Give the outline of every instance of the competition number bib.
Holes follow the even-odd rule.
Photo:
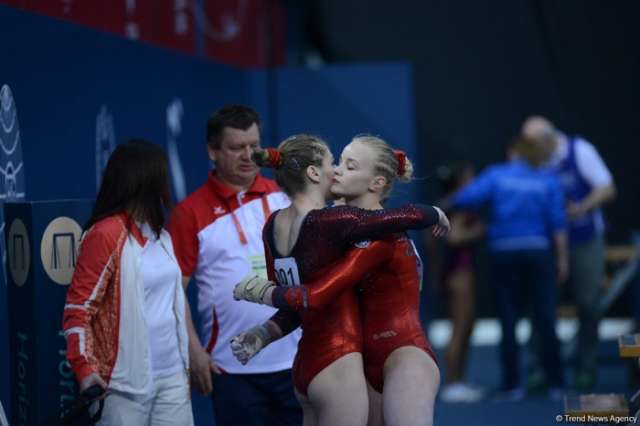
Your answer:
[[[277,281],[280,285],[289,287],[293,286],[297,286],[301,285],[301,282],[296,261],[294,257],[288,257],[286,258],[278,258],[274,260],[274,267]]]

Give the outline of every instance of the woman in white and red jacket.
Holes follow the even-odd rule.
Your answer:
[[[188,373],[188,339],[185,320],[185,303],[180,270],[175,258],[170,236],[163,228],[166,211],[170,204],[170,196],[166,155],[159,146],[140,140],[132,140],[116,148],[109,159],[91,218],[86,225],[73,278],[67,294],[63,320],[63,328],[67,343],[67,356],[82,391],[97,384],[108,392],[100,425],[193,425],[190,397]]]

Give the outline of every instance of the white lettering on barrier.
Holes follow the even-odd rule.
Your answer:
[[[18,418],[21,425],[27,425],[29,419],[28,415],[29,411],[29,400],[27,397],[27,386],[26,382],[27,374],[27,369],[26,362],[28,362],[29,358],[26,348],[26,343],[29,337],[25,334],[18,331],[17,336],[19,340],[18,345],[18,351],[17,355],[18,359],[18,364],[17,368],[18,374]]]
[[[66,412],[75,399],[74,375],[66,356],[66,349],[60,349],[58,352],[59,358],[58,371],[60,379],[59,382],[59,400],[60,412],[62,413]],[[64,333],[60,330],[57,335],[64,340]]]

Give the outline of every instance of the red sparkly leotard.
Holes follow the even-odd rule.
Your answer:
[[[419,292],[420,282],[419,259],[411,240],[405,235],[394,241],[394,248],[389,260],[380,267],[376,272],[365,277],[361,286],[360,303],[363,324],[365,376],[372,387],[378,392],[382,392],[384,380],[383,370],[385,361],[395,349],[405,346],[413,346],[423,350],[436,361],[435,355],[425,335],[419,316]]]
[[[384,363],[390,354],[396,349],[403,346],[414,346],[423,350],[435,360],[435,356],[422,328],[419,316],[419,286],[420,282],[419,259],[410,240],[405,235],[395,235],[377,241],[358,244],[344,257],[329,268],[324,270],[321,278],[298,287],[274,290],[272,297],[277,307],[285,307],[299,312],[316,311],[323,312],[325,308],[333,305],[333,301],[345,294],[353,294],[349,289],[357,283],[361,283],[360,305],[363,327],[365,374],[368,381],[376,391],[382,392],[384,380],[383,373]]]
[[[400,208],[374,211],[342,206],[311,211],[303,220],[298,238],[290,254],[285,256],[277,252],[273,234],[273,223],[278,212],[273,213],[263,228],[263,237],[269,279],[282,286],[296,286],[304,282],[310,282],[324,276],[327,268],[345,254],[352,245],[359,241],[376,238],[403,230],[424,228],[438,222],[438,213],[431,207],[411,205]],[[357,298],[354,292],[342,292],[325,309],[315,312],[310,311],[300,312],[299,320],[303,330],[293,368],[294,384],[299,392],[306,395],[308,385],[318,373],[340,357],[353,352],[362,352],[362,328]],[[289,332],[296,322],[282,309],[272,318],[280,326],[284,333]]]

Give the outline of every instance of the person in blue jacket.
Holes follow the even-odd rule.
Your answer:
[[[568,274],[566,223],[563,195],[559,181],[554,175],[540,168],[545,158],[545,152],[530,139],[520,138],[511,143],[508,161],[488,168],[470,183],[455,194],[451,201],[452,207],[460,209],[477,209],[488,206],[488,244],[491,260],[491,273],[502,330],[501,353],[503,398],[516,400],[521,399],[527,394],[520,380],[518,360],[519,349],[515,334],[515,325],[521,313],[522,300],[532,300],[532,322],[541,339],[540,356],[549,384],[549,396],[555,399],[561,397],[564,384],[564,376],[557,337],[555,332],[557,283],[565,280]]]

